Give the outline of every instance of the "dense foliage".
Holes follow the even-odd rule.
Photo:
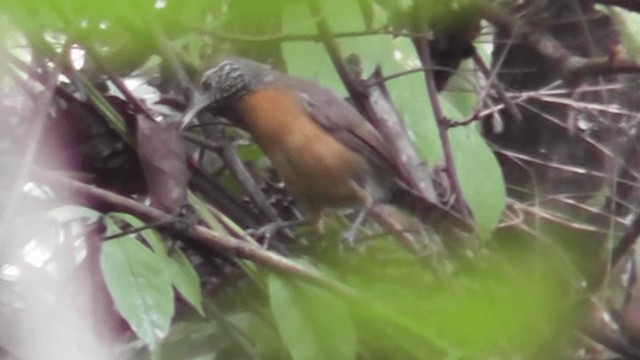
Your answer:
[[[640,2],[605,0],[508,1],[270,0],[225,0],[84,2],[67,0],[0,2],[2,114],[0,137],[2,255],[0,259],[0,357],[8,359],[234,359],[238,358],[295,359],[579,359],[640,358],[640,325],[635,242],[640,232],[638,116],[638,32],[634,27]],[[228,57],[250,58],[297,77],[313,80],[342,96],[379,132],[410,192],[424,196],[446,214],[438,217],[416,209],[378,205],[357,229],[355,249],[341,240],[356,217],[351,208],[325,211],[322,231],[307,224],[283,228],[277,224],[306,218],[267,159],[233,112],[199,114],[197,121],[182,129],[183,113],[202,92],[198,79],[208,69]]]

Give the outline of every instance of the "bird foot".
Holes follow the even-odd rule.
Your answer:
[[[357,249],[357,233],[359,228],[362,224],[367,215],[370,208],[369,206],[363,206],[358,212],[355,219],[347,231],[343,234],[342,239],[342,246],[344,250],[352,250]]]
[[[265,243],[270,239],[278,232],[282,230],[288,229],[302,225],[308,221],[301,219],[303,220],[297,220],[285,221],[279,220],[265,225],[257,229],[253,229],[246,232],[250,235],[255,238],[265,238]]]
[[[358,228],[352,226],[344,233],[343,233],[341,241],[341,250],[348,251],[350,251],[357,250],[358,246],[357,239],[357,232]]]

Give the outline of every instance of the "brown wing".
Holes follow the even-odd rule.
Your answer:
[[[387,169],[394,169],[393,162],[380,134],[350,105],[332,91],[307,80],[285,76],[278,77],[277,81],[288,87],[291,86],[299,91],[304,106],[315,121],[335,138],[346,146],[362,156],[378,170]]]

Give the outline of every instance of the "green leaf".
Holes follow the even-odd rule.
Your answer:
[[[167,246],[161,236],[159,232],[151,228],[150,228],[139,231],[139,233],[147,242],[150,246],[152,250],[156,253],[160,255],[167,255]],[[128,224],[133,228],[141,228],[148,225],[148,224],[134,216],[126,213],[112,212],[107,215],[108,217],[120,220]]]
[[[331,61],[323,44],[315,41],[282,42],[282,52],[289,72],[293,75],[316,81],[320,84],[333,90],[342,96],[346,94],[344,87]],[[356,0],[329,0],[321,2],[322,11],[329,23],[330,29],[334,33],[363,30],[364,26]],[[291,2],[285,7],[283,17],[283,33],[288,34],[317,34],[317,28],[305,2]],[[361,36],[348,39],[340,38],[339,43],[343,50],[342,53],[346,56],[351,53],[360,53],[359,48],[380,49],[380,43],[367,47],[358,45],[362,42]]]
[[[174,311],[174,298],[170,276],[164,261],[155,253],[138,241],[132,235],[129,235],[103,243],[100,261],[105,282],[119,312],[126,320],[137,335],[151,347],[154,348],[158,340],[167,334]],[[113,222],[108,219],[108,228],[114,228]]]
[[[452,149],[454,164],[463,195],[473,213],[481,238],[488,238],[497,226],[506,202],[506,193],[504,180],[501,169],[495,156],[474,124],[449,129],[448,134]],[[476,93],[470,90],[465,92],[449,93],[438,97],[444,114],[447,118],[463,120],[472,114],[477,100]],[[463,88],[464,83],[460,77],[454,77],[449,81],[458,87]]]
[[[423,72],[417,72],[404,75],[390,80],[385,83],[393,100],[405,122],[408,131],[421,157],[430,165],[436,164],[442,157],[441,145],[435,120],[426,89]],[[415,55],[415,51],[410,40],[406,38],[399,38],[392,41],[393,59],[387,60],[383,63],[384,75],[388,76],[405,71],[415,69],[421,66]]]
[[[355,359],[356,349],[356,334],[348,311],[344,304],[330,294],[312,286],[296,281],[289,281],[272,274],[269,278],[269,292],[272,312],[275,318],[277,327],[283,341],[294,360],[327,359]]]
[[[222,234],[228,235],[228,232],[225,227],[215,216],[220,215],[215,208],[209,206],[203,201],[198,197],[194,195],[191,191],[187,191],[187,199],[189,203],[195,210],[198,217],[202,219],[211,229]],[[242,229],[234,223],[234,230]],[[228,224],[233,222],[230,221],[229,220]],[[215,211],[216,215],[214,215]]]
[[[609,13],[615,23],[615,27],[621,37],[621,41],[624,45],[625,49],[631,57],[637,61],[640,59],[640,31],[636,25],[640,19],[640,14],[631,11],[610,7]]]
[[[168,256],[168,248],[160,233],[153,229],[145,229],[139,233],[150,246],[154,253],[156,253],[158,262],[169,271],[170,278],[173,285],[180,294],[197,310],[200,315],[204,315],[202,304],[202,296],[199,278],[193,266],[185,255],[178,248]],[[109,213],[109,217],[118,219],[127,223],[136,228],[142,227],[148,224],[131,215],[124,213]]]
[[[176,249],[171,255],[172,265],[170,269],[171,280],[176,289],[183,297],[188,302],[197,310],[200,315],[204,316],[204,311],[202,305],[202,295],[199,277],[196,272],[191,263],[185,255],[180,249]]]
[[[342,95],[346,93],[338,76],[322,44],[318,42],[308,41],[298,41],[294,42],[282,42],[282,53],[285,60],[288,72],[293,75],[317,81],[321,84],[332,89]],[[304,2],[291,2],[284,8],[282,29],[285,34],[317,34],[316,27],[309,13],[307,6]]]
[[[227,321],[249,338],[253,344],[254,353],[259,354],[261,358],[270,359],[280,359],[287,358],[287,351],[282,345],[278,332],[274,328],[274,324],[263,317],[251,312],[244,312],[228,315],[226,317]]]
[[[471,126],[460,126],[449,130],[449,135],[452,147],[453,158],[463,195],[473,213],[481,238],[488,238],[496,227],[506,203],[506,191],[501,169],[495,156],[475,127]]]
[[[429,105],[422,73],[413,73],[386,82],[387,87],[399,111],[405,120],[408,131],[415,141],[419,154],[429,164],[433,164],[440,159],[442,154],[436,126]],[[387,35],[372,35],[368,36],[347,37],[337,39],[343,55],[356,54],[362,62],[363,76],[368,76],[379,64],[387,76],[396,73],[420,67],[411,41],[406,38],[395,39]],[[322,44],[310,41],[284,42],[282,47],[288,70],[293,75],[314,80],[344,96],[346,92],[342,83]],[[322,3],[324,12],[329,20],[333,32],[363,30],[364,26],[355,0],[346,2],[334,0]],[[286,8],[283,27],[286,34],[316,34],[317,31],[304,3],[295,3]],[[345,16],[354,17],[349,21],[344,21],[338,24],[334,20]],[[374,4],[374,9],[380,11]]]

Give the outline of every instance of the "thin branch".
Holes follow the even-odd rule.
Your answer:
[[[589,224],[576,222],[572,219],[568,218],[559,212],[554,212],[544,208],[544,210],[537,206],[531,206],[517,202],[513,200],[508,200],[508,203],[515,207],[520,211],[524,213],[528,213],[532,215],[563,226],[564,227],[582,231],[586,231],[598,234],[608,234],[609,230],[600,228]]]
[[[183,138],[204,148],[215,153],[222,158],[227,168],[235,179],[241,184],[247,193],[248,197],[252,200],[262,215],[266,216],[267,222],[276,222],[280,221],[278,213],[269,201],[247,169],[236,151],[235,146],[228,141],[223,139],[219,139],[215,141],[209,140],[187,132],[183,132]]]
[[[206,31],[198,29],[197,32],[215,37],[222,40],[240,42],[278,42],[301,41],[309,41],[318,42],[322,41],[321,35],[315,34],[291,34],[269,35],[250,35],[236,34],[219,31],[206,30]],[[377,29],[346,32],[334,34],[334,37],[341,38],[356,37],[365,36],[391,34],[383,28],[379,28]]]
[[[314,19],[318,31],[319,37],[323,43],[331,60],[346,88],[352,99],[360,98],[363,91],[353,80],[342,60],[343,58],[337,43],[333,40],[333,36],[318,0],[307,0],[307,4]]]
[[[175,229],[211,247],[251,261],[277,272],[292,276],[332,292],[353,303],[360,308],[367,306],[376,309],[377,303],[368,298],[364,297],[355,290],[341,283],[323,275],[311,266],[303,266],[274,252],[267,250],[256,244],[219,233],[203,226],[196,225],[188,229],[179,227]],[[54,184],[62,187],[72,192],[82,194],[101,201],[139,217],[149,222],[165,222],[173,220],[171,215],[158,209],[150,207],[129,198],[65,177],[56,174],[50,171],[32,168],[32,173],[37,176],[46,180],[48,184]],[[379,312],[380,317],[392,324],[405,325],[398,322],[398,317],[385,312]],[[443,351],[442,347],[436,342],[428,342],[436,350]]]
[[[611,179],[610,175],[606,173],[593,170],[584,167],[557,163],[535,158],[528,155],[504,149],[494,144],[489,143],[489,145],[493,151],[504,155],[514,159],[518,159],[555,169],[572,173],[579,175],[582,175],[598,177],[604,179]],[[620,183],[640,189],[640,185],[636,182],[628,181],[630,180],[618,179]]]
[[[369,215],[387,231],[400,241],[401,244],[405,246],[410,253],[423,257],[427,252],[426,247],[416,241],[416,239],[407,232],[405,228],[391,217],[386,214],[383,210],[375,206],[369,209]]]
[[[563,120],[556,116],[545,112],[545,111],[527,103],[523,103],[522,105],[534,113],[539,115],[542,118],[549,121],[557,126],[568,130],[567,124],[565,124]],[[615,159],[616,155],[608,148],[605,145],[601,144],[592,138],[586,135],[581,132],[575,135],[583,140],[588,143],[594,146],[597,150],[601,152],[605,155],[610,158]]]
[[[619,241],[617,245],[613,248],[611,258],[611,267],[612,269],[617,267],[624,256],[634,247],[640,236],[640,215],[637,215],[629,227],[629,228]]]
[[[353,298],[358,295],[354,290],[324,276],[314,269],[308,266],[303,266],[287,258],[265,249],[260,246],[220,233],[199,225],[196,225],[187,230],[178,227],[176,229],[212,248],[231,253],[241,258],[247,259],[275,271],[292,275],[314,284],[335,292],[348,298]],[[173,219],[172,215],[156,208],[150,207],[127,197],[69,178],[62,176],[50,171],[32,168],[32,173],[49,184],[60,186],[71,192],[85,195],[137,216],[149,222],[169,222]]]
[[[599,209],[588,205],[587,201],[579,201],[569,198],[572,196],[579,199],[579,195],[573,194],[560,194],[548,196],[547,198],[539,200],[540,204],[545,203],[558,202],[576,209],[581,210],[591,215],[590,222],[593,223],[597,223],[595,216],[601,219],[603,219],[608,222],[612,222],[618,225],[625,226],[627,225],[623,219]],[[582,194],[582,197],[592,198],[594,194]]]
[[[428,69],[425,67],[420,67],[403,71],[402,71],[385,76],[379,79],[367,81],[367,85],[371,87],[372,86],[378,85],[382,83],[385,83],[391,80],[415,73],[423,73],[428,70],[447,71],[452,73],[459,74],[459,71],[457,71],[448,67],[440,66],[433,66],[432,68]]]
[[[522,115],[520,111],[516,108],[513,102],[507,95],[502,85],[495,81],[495,76],[496,72],[491,72],[487,66],[477,52],[474,51],[473,58],[474,63],[483,75],[488,81],[490,85],[494,90],[499,99],[505,104],[506,109],[510,112],[514,119],[519,121],[522,120]]]
[[[289,34],[267,35],[249,35],[225,32],[217,30],[205,29],[201,27],[191,27],[190,30],[196,33],[217,38],[221,40],[235,42],[286,42],[301,41],[322,42],[322,36],[318,34]],[[378,28],[366,30],[332,33],[333,38],[344,38],[383,35],[388,35],[397,38],[397,37],[428,38],[429,35],[413,33],[406,31],[397,31],[389,30],[386,26]]]
[[[194,93],[193,83],[188,76],[182,61],[178,57],[174,46],[168,38],[164,29],[160,26],[157,18],[152,15],[149,20],[149,27],[153,33],[153,37],[156,47],[167,63],[181,87],[181,90],[189,90]]]
[[[280,221],[278,213],[269,201],[245,166],[233,145],[228,142],[223,144],[223,148],[221,154],[224,161],[232,175],[240,182],[250,198],[258,208],[262,214],[266,216],[269,222],[276,222]]]
[[[447,126],[448,128],[452,128],[470,125],[472,123],[478,121],[482,119],[479,115],[479,112],[476,111],[470,116],[467,119],[459,121],[453,121],[447,120],[448,125]]]
[[[445,116],[440,105],[437,88],[435,82],[433,71],[430,70],[425,72],[425,80],[432,111],[433,111],[436,121],[444,157],[444,163],[452,189],[456,197],[455,199],[458,210],[464,219],[468,221],[471,217],[465,202],[453,158],[451,145],[448,134],[450,122]],[[433,67],[430,51],[428,44],[418,41],[414,39],[414,45],[422,63],[425,68],[429,69]]]
[[[196,135],[190,132],[182,132],[182,136],[185,140],[215,153],[218,153],[223,150],[225,141],[215,141],[209,140],[201,136]]]
[[[515,100],[515,102],[522,102],[528,99],[535,99],[555,105],[565,105],[574,109],[587,110],[607,113],[610,115],[633,116],[637,116],[637,113],[623,109],[619,105],[611,104],[601,104],[590,102],[584,102],[569,98],[554,96],[548,96],[532,92],[534,93],[523,94],[520,98]]]

